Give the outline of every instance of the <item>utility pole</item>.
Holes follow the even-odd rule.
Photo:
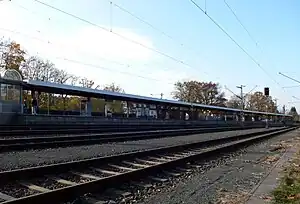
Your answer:
[[[225,85],[225,89],[232,93],[233,95],[240,99],[241,99],[243,105],[242,109],[244,109],[245,103],[245,99],[247,95],[248,95],[255,90],[258,86],[259,85],[255,85],[248,93],[244,94],[243,94],[243,92],[242,88],[246,86],[244,85],[240,85],[242,86],[238,86],[236,87],[241,89],[241,92],[242,94],[240,95],[235,94],[235,93],[226,86]]]
[[[242,110],[244,110],[244,99],[243,92],[243,88],[247,86],[244,85],[240,85],[242,86],[235,86],[240,89],[241,89],[241,93],[240,97],[242,102]]]

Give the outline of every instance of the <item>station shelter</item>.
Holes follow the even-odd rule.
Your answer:
[[[23,101],[22,97],[23,93],[22,80],[23,80],[21,75],[17,70],[11,69],[3,69],[1,70],[0,71],[0,85],[1,89],[0,94],[0,113],[23,113]]]

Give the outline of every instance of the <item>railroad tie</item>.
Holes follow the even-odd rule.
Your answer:
[[[16,199],[17,198],[15,198],[11,196],[0,192],[0,199],[5,200],[3,201],[8,201]]]
[[[169,171],[163,171],[163,173],[166,173],[164,174],[171,176],[178,177],[182,174],[178,173],[177,173]]]
[[[109,202],[105,201],[96,201],[92,202],[89,203],[93,204],[107,204]]]
[[[43,193],[48,192],[51,190],[40,186],[35,185],[31,183],[24,182],[20,182],[20,184],[28,188],[29,189],[39,192]]]
[[[174,156],[162,155],[158,155],[161,156],[163,158],[170,159],[168,160],[173,160],[178,159],[183,157],[181,156]]]
[[[136,158],[138,159],[134,159],[139,162],[146,163],[154,165],[160,164],[161,162],[152,161],[148,160],[140,159]]]
[[[100,173],[102,173],[112,175],[118,175],[121,173],[112,171],[96,168],[92,168],[94,167],[90,168]]]
[[[135,163],[126,161],[123,161],[124,164],[130,165],[142,168],[146,168],[150,166],[148,165]]]
[[[195,148],[197,149],[193,149],[189,152],[197,153],[197,154],[203,151],[203,148]]]
[[[203,167],[203,166],[195,164],[190,164],[189,166],[193,167],[194,168],[199,168]]]
[[[127,171],[133,171],[137,170],[137,169],[126,167],[121,166],[112,164],[107,164],[110,166],[114,168],[115,168]]]
[[[193,148],[188,148],[190,149],[185,149],[187,150],[183,151],[183,153],[187,153],[197,151],[197,149]]]
[[[149,176],[149,178],[155,181],[160,182],[165,182],[169,180],[165,178],[153,177],[155,176]]]
[[[154,157],[147,157],[152,160],[156,160],[164,162],[168,162],[171,160],[169,159],[162,158]]]
[[[85,200],[87,204],[106,204],[109,202],[102,200],[101,200],[94,198],[87,197]]]
[[[192,154],[184,153],[175,153],[173,154],[175,157],[179,157],[180,158],[189,156]]]
[[[190,154],[195,152],[197,150],[193,149],[188,150],[190,151],[184,151],[179,154],[187,155],[191,155]]]
[[[180,171],[188,172],[193,171],[191,169],[179,167],[176,167],[176,169],[178,169]]]
[[[86,174],[78,172],[71,171],[72,174],[85,178],[96,180],[103,179],[101,177],[93,176],[95,175]]]
[[[66,185],[70,185],[70,186],[78,184],[79,183],[77,183],[63,179],[55,177],[52,177],[51,179],[59,183]]]

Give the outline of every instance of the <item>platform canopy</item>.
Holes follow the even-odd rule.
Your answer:
[[[227,112],[234,112],[236,113],[243,112],[246,114],[269,115],[272,116],[286,116],[288,115],[273,113],[261,112],[257,111],[243,110],[231,108],[200,104],[194,103],[190,103],[179,101],[155,98],[130,94],[120,93],[103,90],[94,89],[68,85],[49,82],[40,81],[32,80],[25,80],[26,86],[27,89],[31,89],[43,92],[52,93],[62,94],[75,95],[89,97],[102,98],[107,99],[128,101],[140,103],[145,103],[167,105],[183,107],[191,107],[209,110],[215,110]]]

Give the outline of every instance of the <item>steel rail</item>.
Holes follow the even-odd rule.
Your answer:
[[[15,136],[22,135],[34,135],[45,134],[46,131],[48,135],[66,134],[79,133],[99,133],[112,132],[133,131],[138,131],[157,130],[174,129],[178,129],[205,128],[215,128],[219,126],[145,126],[147,127],[139,126],[126,126],[128,127],[117,126],[113,127],[101,126],[95,127],[97,126],[91,126],[93,127],[86,125],[82,124],[77,127],[66,127],[68,128],[57,126],[58,127],[39,129],[34,129],[4,130],[0,130],[0,136],[3,135],[3,136],[8,135],[17,135]],[[238,127],[242,128],[239,126],[220,126],[226,128],[234,127]]]
[[[155,124],[154,125],[148,124],[147,125],[143,124],[98,124],[100,125],[95,124],[91,125],[92,124],[77,123],[79,124],[67,125],[57,125],[59,124],[54,125],[22,126],[0,126],[0,136],[13,135],[17,136],[20,135],[35,135],[44,134],[46,130],[48,135],[53,134],[59,134],[82,133],[89,133],[112,132],[128,131],[145,130],[153,130],[172,129],[195,128],[204,128],[225,127],[223,128],[230,127],[248,128],[257,127],[262,127],[266,124],[263,123],[249,124],[248,123],[244,124],[189,124],[182,125],[178,124],[163,124],[159,125]],[[269,124],[270,127],[275,127],[284,126],[278,123],[276,124]]]
[[[119,142],[135,140],[142,140],[159,138],[164,137],[170,137],[204,133],[219,132],[241,130],[241,128],[226,127],[228,128],[202,128],[198,129],[194,128],[190,129],[182,129],[160,130],[141,131],[125,132],[108,133],[96,134],[72,135],[64,136],[54,136],[32,137],[15,138],[7,139],[0,139],[0,152],[15,151],[19,150],[38,149],[58,147],[74,146],[79,145],[86,145],[103,143],[114,142]],[[271,131],[276,131],[278,128],[268,130]]]

